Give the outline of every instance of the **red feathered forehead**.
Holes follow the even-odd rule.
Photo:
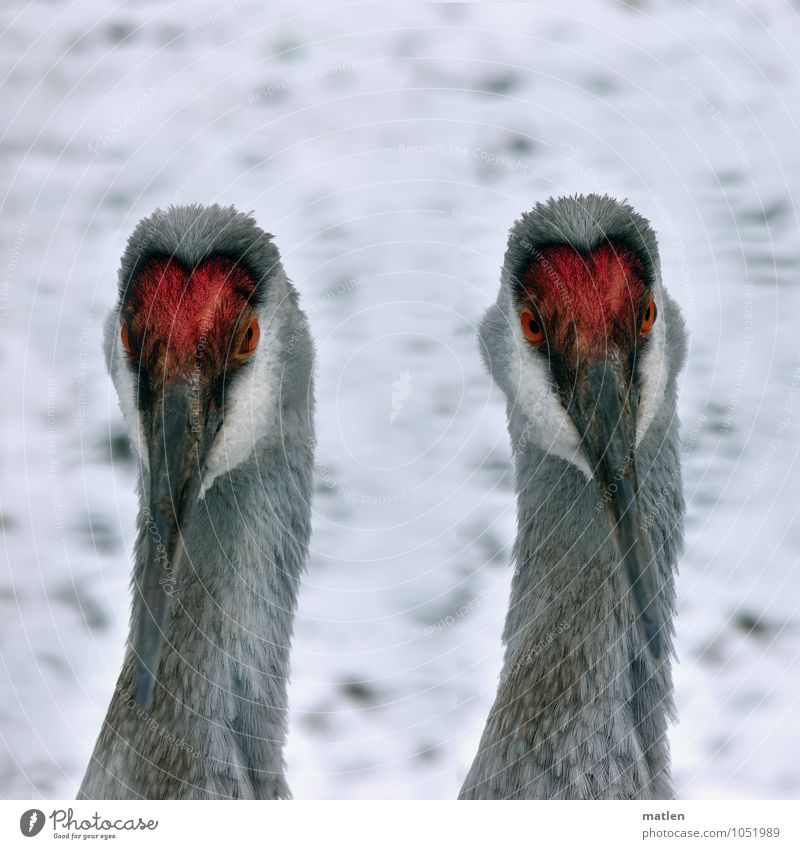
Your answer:
[[[208,358],[218,367],[227,361],[231,342],[255,292],[255,284],[249,272],[229,257],[212,255],[193,270],[186,269],[179,261],[169,257],[154,257],[149,259],[139,273],[125,300],[123,311],[128,320],[132,345],[142,363],[149,369],[157,367],[168,377],[189,376],[193,369]]]
[[[648,292],[644,263],[636,253],[623,245],[603,243],[589,253],[580,253],[570,246],[562,245],[540,249],[523,276],[523,296],[531,300],[536,306],[552,344],[566,346],[569,336],[579,348],[607,347],[610,340],[620,344],[634,339],[640,312]]]

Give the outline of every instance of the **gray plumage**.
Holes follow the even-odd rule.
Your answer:
[[[656,238],[647,221],[627,205],[606,197],[591,195],[548,201],[522,217],[511,230],[497,303],[489,309],[480,329],[480,347],[490,373],[507,397],[508,424],[516,467],[518,532],[513,555],[515,570],[504,633],[505,655],[497,696],[459,798],[612,799],[665,799],[673,797],[666,723],[674,716],[671,670],[676,565],[682,549],[683,502],[675,381],[685,359],[685,329],[678,307],[662,287]],[[658,321],[663,322],[663,393],[656,401],[649,426],[635,448],[640,526],[650,552],[657,620],[663,623],[661,657],[655,660],[646,650],[628,582],[623,572],[597,486],[572,463],[547,451],[531,437],[531,420],[519,403],[520,386],[513,363],[516,349],[510,329],[517,320],[515,310],[525,269],[538,250],[561,243],[584,253],[609,240],[631,247],[640,257],[660,306]],[[524,372],[528,352],[521,353]]]
[[[138,627],[150,616],[137,589],[147,567],[151,528],[146,495],[150,484],[147,463],[142,463],[139,484],[140,507],[134,561],[131,636],[120,675],[78,798],[288,798],[283,752],[287,731],[289,655],[299,582],[307,555],[314,446],[312,369],[313,349],[305,317],[298,307],[296,292],[285,276],[275,245],[251,218],[230,208],[190,206],[157,212],[137,225],[122,259],[119,280],[121,302],[106,321],[105,354],[138,453],[153,449],[137,440],[138,414],[129,397],[130,367],[118,353],[120,306],[148,256],[166,255],[193,269],[211,255],[222,255],[248,269],[258,286],[253,299],[265,328],[258,354],[236,380],[250,382],[238,388],[245,413],[226,410],[222,436],[246,456],[218,472],[181,532],[184,548],[166,621],[151,705],[141,708],[135,693],[136,659],[133,648]]]

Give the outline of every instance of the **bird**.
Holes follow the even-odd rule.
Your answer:
[[[675,717],[672,677],[676,570],[683,546],[684,504],[677,405],[678,379],[686,357],[687,335],[680,309],[662,283],[657,237],[649,223],[626,202],[604,195],[590,194],[548,199],[522,215],[510,230],[498,298],[485,314],[478,332],[480,351],[491,377],[504,393],[515,471],[517,530],[513,551],[514,570],[503,636],[504,656],[495,698],[475,756],[458,796],[464,799],[673,799],[667,727]]]
[[[215,204],[172,206],[140,220],[126,244],[118,275],[118,299],[104,323],[104,354],[139,467],[137,532],[134,545],[130,629],[123,665],[77,797],[84,799],[289,799],[283,751],[287,734],[289,655],[299,586],[309,550],[314,447],[313,341],[297,292],[288,279],[272,236],[260,229],[252,215]]]

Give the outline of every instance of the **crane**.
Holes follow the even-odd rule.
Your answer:
[[[610,799],[665,799],[673,797],[666,728],[674,713],[671,667],[676,564],[682,550],[684,506],[676,409],[678,376],[685,358],[686,334],[679,308],[662,285],[657,239],[648,222],[627,203],[593,194],[540,202],[511,227],[498,298],[481,323],[479,338],[484,363],[506,397],[517,494],[517,526],[511,594],[503,636],[505,651],[496,697],[459,798]]]
[[[139,506],[134,556],[130,633],[123,665],[78,798],[288,798],[283,752],[287,729],[287,683],[294,612],[309,539],[314,442],[312,373],[314,354],[307,322],[272,239],[251,217],[230,207],[189,205],[158,210],[138,223],[121,258],[118,301],[104,324],[105,357],[139,464]]]

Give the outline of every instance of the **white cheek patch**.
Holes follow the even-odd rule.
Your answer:
[[[144,430],[142,418],[136,403],[135,376],[127,361],[127,357],[124,351],[119,334],[117,332],[111,363],[111,375],[118,397],[119,405],[132,443],[139,456],[139,460],[145,468],[149,468],[149,458],[144,436]]]
[[[217,477],[241,464],[254,452],[257,443],[268,434],[270,429],[278,426],[278,409],[280,386],[280,366],[275,345],[268,344],[262,332],[262,341],[245,372],[239,375],[226,390],[224,423],[209,452],[199,497],[202,499]],[[267,326],[270,337],[277,338],[278,334],[274,319],[271,323],[262,321],[262,327]]]
[[[663,301],[659,293],[655,293],[657,316],[662,316],[661,320],[657,319],[650,334],[649,346],[642,356],[639,366],[640,392],[638,411],[636,442],[637,447],[645,435],[663,401],[668,380],[668,372],[665,354],[665,340],[666,332],[663,316]]]
[[[514,321],[512,335],[509,341],[508,361],[510,369],[509,382],[516,390],[516,401],[526,420],[522,440],[530,440],[547,453],[558,456],[578,468],[588,479],[592,479],[591,469],[580,447],[581,439],[576,427],[553,389],[545,363],[538,357],[530,355],[529,344],[522,334],[519,322]]]

